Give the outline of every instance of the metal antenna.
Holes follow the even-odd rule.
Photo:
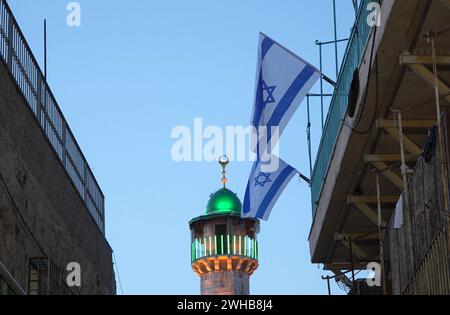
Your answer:
[[[46,82],[47,80],[47,21],[48,20],[44,19],[44,75]]]
[[[339,75],[339,70],[338,51],[338,46],[337,27],[337,21],[336,4],[336,0],[333,0],[333,11],[334,29],[334,35],[335,53],[336,72],[336,82],[337,82]]]

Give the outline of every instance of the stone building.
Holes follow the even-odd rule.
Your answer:
[[[313,219],[309,237],[311,262],[323,264],[326,270],[331,271],[352,293],[357,294],[358,279],[354,279],[355,272],[366,269],[369,263],[379,263],[381,269],[376,272],[381,276],[380,290],[385,294],[450,294],[450,278],[449,135],[450,74],[449,69],[450,33],[448,29],[450,17],[450,4],[448,0],[361,0],[330,106],[311,179]],[[374,4],[379,18],[372,19]]]
[[[104,196],[65,119],[6,1],[0,0],[0,294],[24,294],[43,295],[66,294],[115,294],[116,290],[112,259],[112,250],[105,237]],[[69,273],[66,266],[74,262],[80,265],[81,286],[69,286],[66,280]]]

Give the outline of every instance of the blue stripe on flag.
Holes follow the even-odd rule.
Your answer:
[[[258,127],[261,117],[263,109],[263,101],[262,74],[262,70],[260,70],[257,88],[255,100],[255,111],[253,119],[253,126]]]
[[[315,72],[313,68],[307,65],[305,67],[293,82],[279,103],[271,117],[268,123],[268,126],[279,126],[280,123],[284,115],[288,110],[299,93]]]
[[[266,36],[262,42],[261,46],[262,50],[261,51],[262,54],[261,59],[262,57],[261,61],[264,60],[264,59],[266,55],[270,49],[274,44],[274,41],[271,39],[267,37]]]
[[[250,206],[250,182],[248,182],[247,187],[245,193],[243,209],[243,214],[246,214],[250,212],[251,211]]]
[[[253,119],[253,124],[256,128],[259,124],[261,117],[263,109],[263,91],[262,87],[263,83],[262,74],[263,76],[262,69],[262,64],[265,57],[271,48],[274,44],[273,40],[265,36],[261,44],[261,69],[259,69],[259,72],[257,88],[255,102],[255,113]]]
[[[261,203],[256,215],[256,218],[263,218],[266,211],[268,207],[278,192],[285,181],[294,170],[294,168],[290,166],[288,166],[281,172],[269,190]]]
[[[243,213],[246,214],[250,212],[251,212],[250,197],[250,181],[249,179],[246,190],[245,195],[243,209]],[[257,167],[259,167],[260,162],[259,158],[253,164],[252,170],[251,168],[251,177],[255,169],[257,169]]]
[[[297,96],[316,71],[307,64],[305,67],[293,82],[283,97],[280,101],[270,119],[267,125],[270,127],[278,127],[281,121],[291,105]],[[272,136],[272,132],[271,128],[268,128],[267,133],[267,143],[270,143]]]

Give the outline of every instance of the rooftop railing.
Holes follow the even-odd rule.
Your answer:
[[[357,17],[346,50],[340,72],[335,89],[330,105],[324,129],[318,151],[312,175],[311,184],[311,191],[312,209],[314,214],[319,200],[321,191],[325,180],[336,142],[343,119],[347,109],[349,92],[353,77],[354,72],[358,67],[362,59],[372,27],[367,23],[367,17],[371,12],[367,10],[367,5],[371,2],[375,2],[372,0],[363,0],[360,5]]]
[[[33,114],[66,172],[100,230],[103,236],[105,232],[104,211],[104,196],[83,154],[60,109],[52,92],[49,87],[43,74],[25,38],[6,1],[0,0],[0,57],[6,65],[24,97],[29,108]]]

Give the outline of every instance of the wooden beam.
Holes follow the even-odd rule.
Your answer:
[[[374,231],[376,232],[368,233],[335,233],[335,240],[338,241],[345,240],[346,238],[350,238],[355,241],[364,240],[379,240],[379,235],[378,231]]]
[[[349,262],[332,262],[334,263],[329,263],[324,265],[324,270],[330,271],[333,272],[333,270],[350,270],[351,268],[351,263]],[[354,269],[357,270],[365,270],[367,266],[367,263],[354,262]]]
[[[364,156],[364,159],[366,163],[377,162],[400,162],[401,160],[401,155],[399,154],[369,154]],[[419,157],[411,154],[407,154],[409,155],[405,155],[406,162],[407,161],[416,161]]]
[[[422,149],[418,146],[411,140],[407,137],[408,136],[403,135],[403,144],[406,150],[412,154],[418,156],[422,155]],[[400,142],[400,137],[398,129],[390,128],[385,128],[385,129],[393,138],[399,142]]]
[[[377,196],[361,196],[349,195],[348,198],[348,203],[350,204],[365,203],[369,204],[372,203],[378,203]],[[396,196],[392,195],[393,196],[381,196],[381,199],[380,197],[382,203],[396,204],[398,201],[400,197],[400,195]]]
[[[390,169],[388,165],[383,162],[372,162],[372,165],[391,182],[398,188],[403,191],[403,180],[391,169]]]
[[[371,208],[366,204],[364,203],[355,203],[354,205],[364,214],[365,214],[368,219],[377,226],[378,226],[378,214]],[[382,227],[386,227],[387,225],[385,221],[381,219],[381,223]]]
[[[410,68],[423,79],[430,85],[434,87],[435,78],[433,73],[424,66],[420,64],[410,64],[409,67]],[[450,101],[450,87],[443,81],[439,79],[438,80],[438,84],[441,95],[446,95],[445,98],[449,103]]]
[[[352,241],[352,250],[354,255],[360,259],[364,259],[368,257],[368,255],[358,246]],[[350,248],[349,240],[347,238],[346,240],[342,240],[341,242],[345,247]]]
[[[436,120],[402,120],[402,128],[406,128],[429,129],[436,125]],[[394,120],[381,119],[377,121],[377,124],[378,128],[391,128],[398,129],[398,124],[399,123]]]
[[[441,3],[445,6],[450,10],[450,0],[441,0]]]
[[[400,64],[404,65],[417,64],[433,64],[433,61],[432,56],[425,56],[413,55],[406,53],[400,55]],[[450,65],[450,56],[438,56],[436,58],[438,66],[439,65]]]

